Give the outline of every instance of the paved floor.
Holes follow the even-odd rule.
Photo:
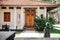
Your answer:
[[[34,37],[39,38],[37,37],[43,38],[44,37],[44,33],[39,33],[35,31],[23,31],[22,33],[18,34],[16,34],[15,38],[25,37],[29,38],[31,37],[34,38],[32,37],[36,38]],[[60,34],[56,34],[52,33],[50,35],[51,38],[60,38]]]
[[[17,33],[14,39],[15,40],[60,40],[60,34],[49,34],[52,36],[49,38],[44,38],[44,33],[39,33],[35,31],[23,31],[22,33],[18,34]]]
[[[35,31],[23,31],[22,33],[18,34],[16,34],[15,38],[24,37],[43,37],[43,34],[42,36],[43,33],[39,33]]]
[[[13,39],[16,40],[60,40],[59,38],[15,38],[17,39]]]

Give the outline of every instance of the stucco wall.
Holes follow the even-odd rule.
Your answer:
[[[42,13],[45,18],[46,16],[46,9],[44,8],[45,9],[41,9],[39,8],[41,7],[37,8],[36,13],[37,11],[36,15],[40,17],[41,17],[41,15]]]
[[[42,13],[45,18],[45,9],[40,9],[40,17]]]
[[[14,14],[14,9],[9,9],[9,6],[7,6],[7,9],[1,9],[1,5],[0,8],[0,27],[4,24],[9,24],[10,25],[10,29],[14,29],[14,17],[15,19]],[[21,8],[23,9],[16,9],[17,16],[15,17],[17,17],[16,20],[16,26],[18,26],[18,29],[23,29],[23,28],[25,24],[25,15],[23,7]],[[10,12],[11,14],[11,21],[9,22],[4,22],[4,12]],[[45,15],[45,9],[36,9],[36,15],[39,15],[39,18],[42,13],[44,17]],[[37,7],[36,7],[34,8],[39,8]],[[25,5],[25,7],[26,7],[26,6]],[[30,7],[30,6],[29,5],[29,7]]]
[[[1,9],[1,6],[0,9],[0,27],[5,24],[9,24],[11,29],[14,29],[14,9],[9,9],[8,7],[10,6],[7,6],[7,9]],[[11,14],[11,21],[9,22],[4,22],[4,12],[10,12]],[[16,16],[17,18],[18,14],[22,13],[20,11],[20,9],[18,9],[16,10],[17,16]],[[17,23],[17,20],[16,21]]]

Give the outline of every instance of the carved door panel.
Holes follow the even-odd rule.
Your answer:
[[[25,8],[25,26],[31,28],[29,27],[34,27],[35,25],[34,18],[35,20],[36,9],[34,8]]]
[[[33,27],[35,23],[34,22],[34,14],[26,14],[25,19],[25,25],[28,27]]]
[[[27,14],[25,16],[25,25],[29,27],[30,25],[30,16],[31,15]]]
[[[30,22],[31,25],[29,26],[34,27],[35,22],[34,21],[35,17],[33,13],[32,15],[31,13],[30,18],[31,16],[30,20],[31,24]]]

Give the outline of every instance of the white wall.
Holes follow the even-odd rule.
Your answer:
[[[36,15],[40,17],[41,17],[41,15],[42,13],[45,18],[46,16],[46,8],[44,6],[44,9],[40,9],[40,7],[38,6],[36,11],[37,11]]]
[[[23,7],[21,7],[21,15],[20,13],[21,17],[21,21],[20,24],[21,22],[20,26],[21,24],[20,29],[24,29],[23,28],[25,25],[25,15]]]
[[[3,24],[7,24],[6,23],[10,25],[10,29],[14,29],[15,26],[14,25],[15,21],[14,23],[14,17],[15,19],[14,15],[14,11],[15,13],[14,9],[8,9],[9,6],[7,6],[7,9],[1,9],[1,5],[0,7],[0,28]],[[17,12],[16,18],[17,16],[16,21],[16,26],[18,26],[18,29],[23,29],[23,28],[25,24],[25,18],[24,7],[21,6],[21,9],[16,9],[16,14]],[[33,7],[37,8],[36,10],[36,14],[37,16],[38,14],[39,18],[42,13],[45,17],[45,11],[47,10],[43,9],[39,9],[41,8],[38,6],[25,6],[27,9],[27,7],[31,7],[35,8]],[[10,12],[11,14],[11,21],[9,22],[4,22],[4,12]],[[19,17],[20,14],[20,19]]]
[[[5,9],[1,9],[0,7],[0,21],[1,19],[0,26],[1,26],[5,24],[8,24],[12,27],[14,27],[13,23],[15,22],[13,22],[14,18],[13,20],[14,16],[14,10]],[[9,22],[4,22],[4,12],[10,12],[11,14],[11,21]],[[7,8],[8,8],[8,7],[7,6]]]
[[[1,9],[1,5],[0,8],[0,27],[5,24],[9,24],[10,25],[10,29],[14,29],[14,17],[15,19],[14,14],[14,9],[9,9],[8,7],[10,6],[5,6],[8,8],[6,9]],[[4,12],[10,12],[11,14],[11,21],[9,22],[4,22]],[[18,9],[20,10],[17,9],[16,13],[18,14],[22,13],[20,11],[22,10]],[[17,17],[17,16],[16,15],[16,17]],[[16,21],[17,23],[17,20]]]

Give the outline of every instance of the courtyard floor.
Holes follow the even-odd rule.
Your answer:
[[[34,31],[30,30],[26,30],[18,34],[16,34],[15,38],[25,37],[29,38],[32,37],[35,38],[33,37],[39,38],[37,37],[44,38],[44,33],[40,32],[40,33],[36,31],[32,30]],[[60,38],[60,34],[54,33],[50,33],[50,38]],[[55,26],[55,30],[56,29],[60,30],[60,24],[56,24],[52,26]]]
[[[35,38],[40,38],[38,37],[43,38],[44,38],[44,33],[40,33],[36,31],[31,31],[25,30],[27,31],[24,31],[18,34],[16,34],[15,38],[22,38],[20,37],[24,38],[28,37],[26,38],[32,38],[30,37],[34,38],[37,37]],[[60,38],[60,34],[52,33],[50,34],[50,38]]]

